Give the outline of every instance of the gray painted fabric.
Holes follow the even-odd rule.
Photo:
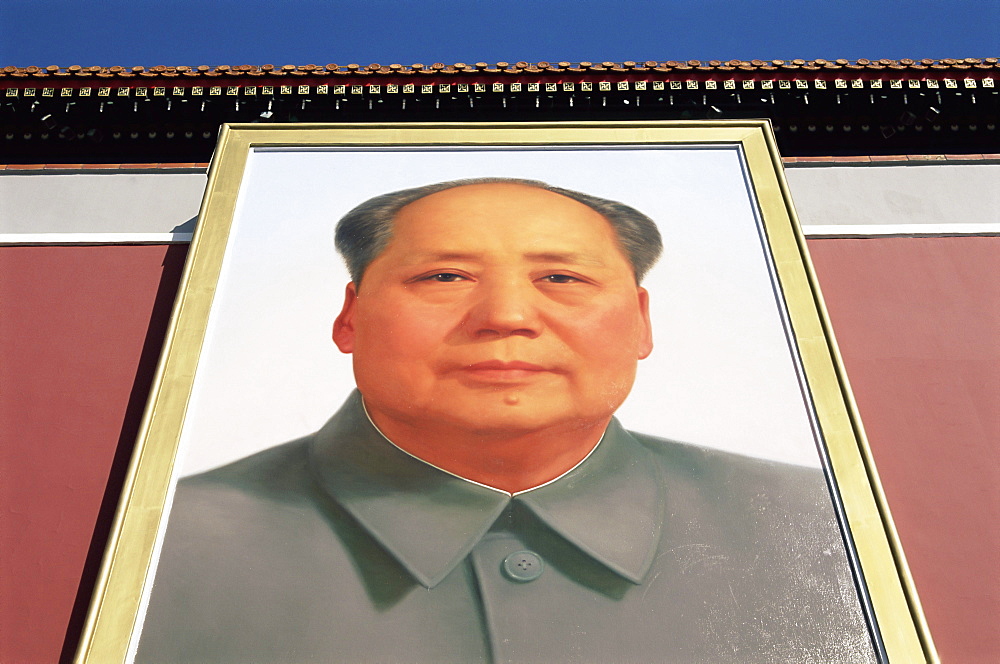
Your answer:
[[[615,420],[590,458],[556,482],[513,496],[462,480],[414,459],[386,441],[367,420],[357,392],[320,432],[180,482],[138,651],[137,662],[738,662],[856,664],[875,660],[823,476],[818,471],[757,460],[626,432]]]

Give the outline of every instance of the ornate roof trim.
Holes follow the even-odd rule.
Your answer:
[[[836,166],[850,165],[854,166],[916,164],[934,164],[941,165],[974,162],[983,162],[1000,165],[1000,154],[938,154],[831,156],[782,156],[782,162],[787,166]],[[140,163],[36,164],[0,164],[0,171],[50,171],[68,172],[91,171],[177,171],[201,173],[206,172],[209,166],[208,162],[160,163]]]
[[[698,77],[713,74],[758,78],[762,76],[794,73],[797,78],[826,78],[828,74],[857,75],[863,72],[880,75],[910,72],[926,77],[943,77],[946,73],[1000,70],[1000,60],[993,58],[898,60],[881,59],[833,60],[745,60],[610,62],[520,62],[432,64],[377,64],[276,65],[158,66],[148,67],[51,66],[0,67],[0,78],[49,78],[66,80],[107,79],[129,80],[168,79],[173,80],[253,77],[326,77],[433,76],[479,76],[499,77],[547,76],[555,74],[612,74],[625,75],[646,72],[673,73]]]

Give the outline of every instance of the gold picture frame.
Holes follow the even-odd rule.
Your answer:
[[[867,599],[878,656],[891,663],[936,662],[937,658],[873,462],[791,200],[771,128],[766,121],[723,121],[701,122],[643,121],[623,122],[468,123],[300,125],[236,124],[223,126],[210,170],[207,188],[171,322],[75,661],[92,663],[125,662],[133,655],[146,594],[150,585],[174,485],[180,473],[178,451],[192,404],[192,397],[220,281],[234,244],[234,228],[247,198],[250,158],[257,154],[337,152],[404,155],[493,151],[494,155],[521,150],[576,150],[582,155],[607,150],[728,150],[735,154],[749,184],[747,196],[760,225],[763,259],[773,272],[773,286],[783,307],[792,347],[823,447],[820,460],[835,491],[855,565],[855,580]],[[319,198],[330,197],[341,185],[333,175]],[[282,233],[294,233],[294,220],[275,220]],[[711,181],[713,173],[700,173],[698,178]],[[630,177],[609,172],[603,178]]]

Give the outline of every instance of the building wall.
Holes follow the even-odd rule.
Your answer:
[[[80,630],[169,315],[205,178],[203,170],[115,172],[1,172],[0,180],[0,286],[0,465],[4,478],[0,485],[0,662],[56,662],[71,655]],[[833,165],[789,168],[788,177],[856,398],[932,633],[944,662],[993,662],[1000,646],[994,620],[1000,609],[1000,452],[995,443],[1000,437],[1000,282],[996,278],[1000,238],[982,233],[1000,231],[1000,164],[867,166]]]
[[[961,163],[944,161],[892,162],[792,162],[785,170],[802,227],[809,236],[891,234],[1000,232],[1000,162],[983,160]],[[182,241],[190,237],[206,181],[205,168],[28,169],[9,167],[0,172],[0,242],[57,242],[56,235],[66,235],[65,241]]]

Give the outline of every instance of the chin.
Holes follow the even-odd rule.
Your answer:
[[[471,404],[456,400],[451,402],[452,408],[446,413],[442,413],[442,421],[448,421],[457,427],[466,429],[475,434],[486,436],[517,436],[557,428],[571,429],[584,427],[600,420],[610,418],[610,412],[588,417],[572,404],[556,403],[543,403],[538,399],[510,393],[497,393],[494,398],[472,400]]]

